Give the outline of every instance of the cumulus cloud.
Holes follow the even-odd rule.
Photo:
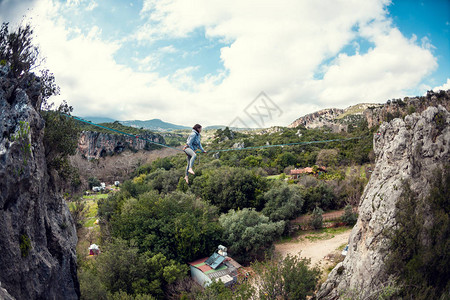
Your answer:
[[[401,97],[409,90],[418,87],[424,78],[437,67],[436,59],[432,54],[429,40],[408,39],[392,24],[386,11],[389,0],[361,1],[357,0],[337,1],[332,0],[316,1],[283,1],[282,5],[275,1],[144,0],[140,14],[140,26],[125,39],[118,41],[106,41],[101,39],[101,28],[93,27],[89,33],[84,35],[76,28],[70,28],[61,13],[65,6],[75,6],[83,3],[94,8],[94,1],[71,0],[64,4],[48,0],[41,0],[35,5],[33,16],[38,40],[47,59],[48,67],[54,72],[63,93],[57,100],[67,99],[74,107],[77,114],[107,116],[118,119],[145,119],[158,118],[178,124],[228,124],[237,117],[245,118],[244,108],[263,90],[282,110],[283,114],[265,125],[285,125],[302,115],[324,107],[343,107],[363,101],[383,102],[392,97]],[[166,55],[183,55],[184,50],[166,45],[138,60],[139,68],[134,70],[127,65],[118,64],[115,57],[121,47],[128,47],[125,43],[133,40],[142,44],[186,39],[197,29],[205,30],[205,38],[217,39],[227,44],[219,52],[223,68],[200,79],[194,75],[200,66],[194,64],[180,69],[169,75],[161,76],[156,71]],[[373,46],[366,51],[361,51],[359,40],[365,40]],[[354,53],[342,51],[346,47],[354,48]]]
[[[221,59],[229,74],[215,90],[218,97],[231,90],[236,91],[228,102],[231,106],[243,109],[242,103],[250,102],[259,91],[264,90],[285,109],[284,120],[292,119],[303,113],[305,107],[347,106],[362,101],[384,101],[388,98],[401,95],[418,84],[428,74],[437,67],[436,60],[431,53],[429,40],[422,40],[422,46],[413,39],[408,40],[395,28],[386,16],[387,1],[347,1],[343,2],[329,1],[312,2],[308,1],[287,1],[282,4],[266,1],[258,1],[258,5],[250,1],[233,1],[225,3],[216,1],[198,0],[193,6],[182,1],[162,1],[146,0],[140,15],[148,18],[148,23],[139,30],[139,40],[156,40],[171,37],[183,38],[200,26],[205,28],[207,37],[221,38],[231,44],[221,49]],[[346,45],[355,43],[356,38],[363,38],[373,43],[374,47],[361,55],[358,48],[353,56],[340,52]],[[323,79],[313,78],[319,67],[323,69]],[[322,65],[327,59],[333,59],[329,65]]]
[[[91,11],[95,9],[97,6],[98,8],[98,3],[94,1],[91,1],[86,8],[87,11]]]
[[[440,86],[436,87],[435,86],[432,90],[436,92],[442,90],[444,90],[445,91],[450,89],[450,78],[447,78],[447,82]]]

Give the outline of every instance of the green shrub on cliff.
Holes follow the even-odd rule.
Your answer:
[[[406,299],[440,299],[449,295],[450,289],[450,271],[449,267],[450,262],[450,168],[448,165],[444,170],[437,171],[433,179],[429,195],[422,199],[415,194],[406,182],[401,200],[397,204],[397,213],[396,220],[398,225],[394,231],[389,234],[391,241],[388,258],[386,264],[388,273],[398,276],[401,290],[399,297]]]

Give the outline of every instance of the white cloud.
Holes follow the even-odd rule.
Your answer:
[[[169,46],[160,48],[139,61],[140,69],[136,72],[127,66],[116,63],[115,55],[124,42],[107,42],[100,38],[101,28],[95,27],[85,36],[68,27],[55,1],[43,0],[37,4],[33,18],[37,25],[36,32],[43,51],[48,58],[48,67],[54,72],[63,92],[59,99],[68,99],[78,115],[100,115],[120,119],[145,119],[158,118],[180,124],[227,124],[238,116],[243,116],[242,110],[263,90],[285,113],[266,125],[287,125],[296,118],[315,109],[335,106],[344,107],[359,102],[374,101],[383,102],[392,97],[399,97],[411,89],[417,88],[425,77],[438,66],[430,50],[432,46],[428,40],[417,41],[405,38],[392,24],[386,16],[387,0],[361,1],[357,0],[337,1],[284,1],[282,5],[276,1],[222,1],[200,0],[193,1],[172,0],[144,1],[140,16],[143,23],[131,36],[140,42],[186,38],[197,28],[204,28],[207,38],[221,39],[229,44],[220,50],[220,57],[225,69],[198,79],[193,75],[199,66],[194,65],[179,70],[168,76],[160,76],[156,71],[167,54],[183,54],[184,50]],[[362,53],[356,40],[363,38],[374,45],[366,53]],[[354,44],[357,53],[350,55],[341,52],[344,46]],[[323,78],[317,79],[314,74],[322,70]],[[79,0],[70,0],[67,5],[80,4]]]
[[[177,50],[174,46],[170,45],[168,46],[167,46],[159,48],[159,51],[163,53],[176,53],[177,51]]]
[[[351,56],[342,53],[327,71],[323,80],[313,83],[321,86],[319,97],[320,102],[328,105],[335,103],[341,106],[350,103],[373,101],[378,101],[392,97],[400,97],[405,95],[407,89],[417,86],[424,77],[437,66],[436,60],[428,50],[417,46],[413,40],[406,40],[397,29],[388,29],[387,32],[369,38],[375,43],[376,47],[363,55],[358,54]]]
[[[98,8],[98,3],[95,1],[91,1],[87,7],[86,8],[87,11],[91,11],[95,9],[97,6]]]
[[[450,89],[450,78],[447,78],[447,82],[440,86],[436,87],[435,86],[432,90],[436,92],[441,91],[439,90],[443,90],[446,91]]]
[[[70,6],[79,6],[82,1],[83,0],[67,0],[67,5]]]

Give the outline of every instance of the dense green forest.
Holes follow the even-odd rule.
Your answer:
[[[132,179],[123,183],[118,191],[98,201],[98,214],[101,224],[101,234],[100,239],[104,253],[96,259],[87,260],[81,256],[79,276],[84,299],[159,299],[182,295],[188,299],[199,298],[199,291],[181,284],[188,275],[187,262],[211,255],[219,244],[227,245],[230,255],[242,264],[276,271],[270,263],[274,241],[291,233],[290,220],[314,210],[325,211],[342,208],[349,204],[356,205],[367,179],[344,172],[348,166],[369,163],[371,158],[373,131],[362,124],[351,133],[334,133],[327,129],[282,128],[276,133],[233,132],[228,129],[216,131],[214,137],[204,144],[206,150],[232,148],[235,143],[244,143],[245,147],[261,145],[360,137],[354,140],[328,143],[233,151],[198,155],[195,167],[196,175],[191,177],[189,186],[184,180],[186,157],[182,154],[158,159],[137,169]],[[286,269],[294,272],[296,265],[310,282],[302,291],[291,291],[286,285],[283,289],[287,293],[311,294],[318,280],[317,270],[309,265],[308,261],[290,258],[286,263]],[[291,168],[313,166],[317,164],[327,166],[328,172],[293,180],[285,175]],[[218,299],[227,299],[229,291],[214,284],[205,291]],[[233,295],[238,298],[253,288],[244,284]],[[275,180],[268,175],[280,174]]]

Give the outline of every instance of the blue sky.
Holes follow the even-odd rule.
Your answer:
[[[95,115],[123,120],[159,118],[169,122],[186,125],[200,123],[205,125],[222,124],[227,125],[237,119],[245,121],[247,125],[257,126],[246,109],[263,90],[280,109],[280,114],[266,122],[264,126],[281,125],[286,126],[296,118],[319,109],[333,107],[343,108],[362,102],[384,102],[389,99],[423,94],[430,89],[450,89],[449,27],[450,1],[378,0],[315,1],[285,0],[282,6],[276,1],[154,0],[125,1],[115,0],[0,0],[0,21],[16,24],[24,18],[35,26],[36,40],[46,58],[46,67],[54,72],[62,94],[53,100],[57,103],[65,99],[75,108],[75,113],[82,116]]]
[[[450,75],[450,1],[446,0],[432,0],[428,1],[408,0],[394,1],[388,8],[389,14],[393,20],[394,26],[395,24],[406,37],[416,35],[418,40],[426,38],[428,43],[432,45],[431,51],[437,59],[438,67],[432,76],[424,80],[427,84],[434,87],[447,81]]]

